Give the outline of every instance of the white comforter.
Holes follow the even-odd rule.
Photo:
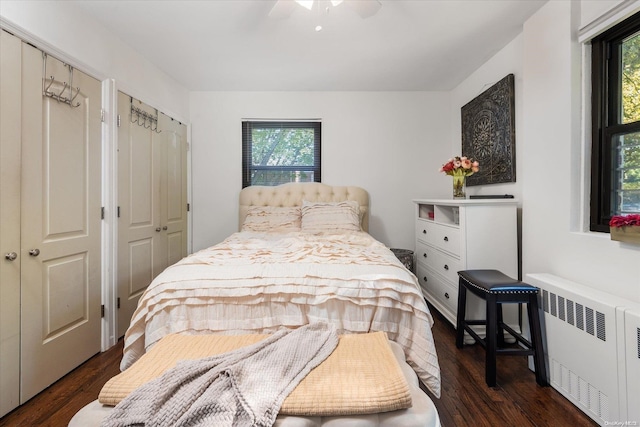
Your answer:
[[[220,244],[193,254],[168,268],[155,279],[141,297],[126,334],[121,369],[126,369],[160,338],[171,333],[217,333],[234,334],[275,332],[283,327],[292,328],[320,320],[332,323],[339,333],[357,333],[383,331],[403,348],[407,359],[425,385],[439,398],[440,392],[440,372],[431,330],[432,320],[416,279],[385,246],[364,232],[329,235],[316,235],[299,232],[285,233],[260,233],[240,232],[232,235]]]

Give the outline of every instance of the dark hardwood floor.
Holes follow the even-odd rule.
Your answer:
[[[48,426],[52,427],[67,426],[73,415],[85,405],[96,399],[103,385],[112,377],[120,372],[119,365],[122,356],[123,340],[119,340],[115,346],[105,352],[98,354],[24,404],[0,419],[0,426],[23,427]]]
[[[526,356],[500,356],[497,361],[497,386],[492,388],[486,386],[484,377],[485,351],[479,344],[469,345],[459,350],[455,345],[455,328],[434,309],[430,306],[435,322],[433,333],[441,369],[442,382],[441,399],[432,398],[438,410],[443,427],[460,426],[515,426],[519,427],[536,426],[598,426],[595,422],[571,403],[552,387],[541,387],[537,385],[534,373],[528,369]]]
[[[541,387],[536,384],[534,374],[528,370],[525,356],[499,357],[498,364],[498,387],[488,388],[484,381],[484,350],[478,345],[467,346],[461,350],[455,348],[455,329],[433,309],[435,324],[433,331],[442,374],[442,396],[439,400],[432,397],[438,410],[443,427],[462,426],[519,426],[596,426],[594,422],[551,387]],[[96,399],[101,388],[107,380],[118,373],[123,344],[121,339],[117,345],[105,352],[97,355],[35,397],[0,420],[0,426],[46,426],[59,427],[66,426],[74,414],[85,405]]]

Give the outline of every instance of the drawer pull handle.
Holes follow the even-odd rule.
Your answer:
[[[448,293],[446,293],[444,294],[445,298],[449,299],[450,297]]]
[[[444,239],[445,242],[448,242],[449,240],[447,236],[445,236]]]
[[[427,282],[428,280],[426,276],[424,276],[423,279],[424,282]]]
[[[425,234],[427,234],[427,231],[423,229],[422,233]]]
[[[449,270],[449,266],[445,264],[444,267],[444,269],[448,271]]]
[[[427,253],[423,253],[423,257],[425,258],[429,257],[427,255]]]

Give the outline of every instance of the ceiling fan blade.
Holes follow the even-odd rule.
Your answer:
[[[382,6],[381,2],[378,0],[348,0],[343,2],[355,11],[355,12],[363,18],[367,18],[373,16],[379,11]]]
[[[297,6],[297,3],[293,0],[277,0],[268,15],[270,18],[279,19],[284,19],[289,18]]]

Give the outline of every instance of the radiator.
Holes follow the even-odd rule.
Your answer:
[[[626,345],[624,358],[625,362],[626,394],[627,398],[626,402],[627,418],[630,422],[636,422],[630,425],[640,426],[640,309],[631,309],[625,311],[625,328],[624,341]]]
[[[551,386],[564,396],[600,425],[640,425],[640,312],[639,305],[595,289],[548,274],[529,274],[524,281],[541,289],[540,293],[544,341]]]

